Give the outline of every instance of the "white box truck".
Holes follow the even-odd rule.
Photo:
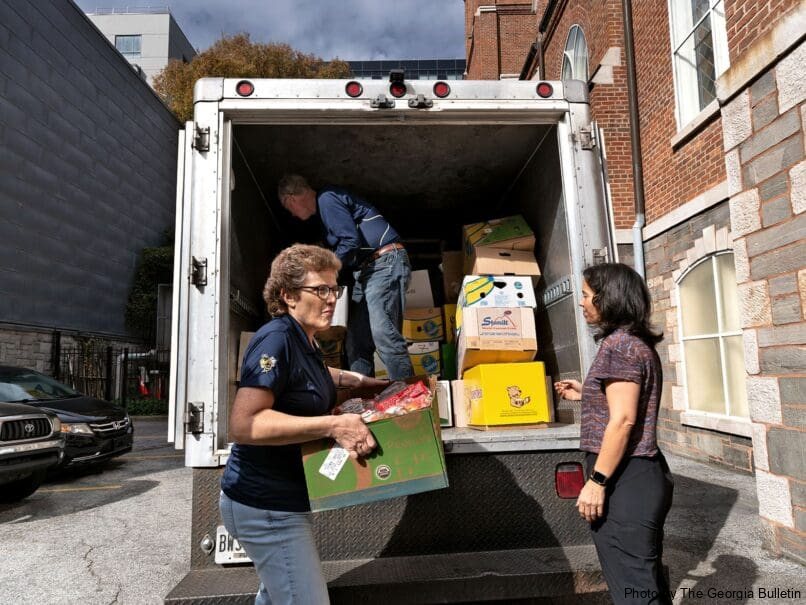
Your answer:
[[[285,172],[304,174],[312,184],[338,184],[371,200],[401,234],[405,245],[432,248],[437,258],[441,241],[458,248],[462,225],[512,214],[523,214],[536,236],[535,254],[543,274],[536,286],[538,353],[552,379],[580,378],[593,358],[594,346],[579,308],[581,269],[590,264],[615,259],[600,133],[591,120],[586,86],[581,82],[494,81],[229,79],[207,78],[196,83],[194,120],[186,125],[180,140],[172,348],[170,441],[185,452],[186,465],[193,468],[193,519],[190,572],[165,599],[170,603],[248,602],[258,583],[253,568],[244,565],[236,543],[221,531],[217,506],[219,477],[230,448],[227,425],[235,390],[239,335],[265,322],[260,293],[273,255],[304,234],[276,200],[276,183]],[[555,402],[557,423],[541,430],[443,430],[450,488],[316,514],[316,532],[333,602],[416,603],[558,598],[599,599],[604,586],[587,529],[570,499],[561,499],[556,491],[566,469],[580,467],[578,415],[571,405]]]

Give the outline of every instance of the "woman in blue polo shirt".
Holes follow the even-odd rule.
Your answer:
[[[326,368],[313,336],[330,326],[337,298],[343,294],[343,286],[336,285],[340,262],[332,252],[316,246],[296,244],[282,251],[273,262],[263,295],[273,319],[256,332],[244,355],[239,387],[230,416],[230,435],[234,442],[221,482],[220,511],[227,530],[236,537],[254,563],[261,582],[255,601],[256,605],[306,604],[317,605],[328,602],[327,589],[313,536],[310,508],[299,443],[325,437],[332,438],[354,457],[368,455],[377,444],[358,414],[330,415],[335,402],[336,386],[368,386],[383,382],[355,373]]]

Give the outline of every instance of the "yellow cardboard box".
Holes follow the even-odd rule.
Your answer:
[[[533,360],[537,352],[537,345],[534,312],[533,308],[519,307],[510,308],[488,307],[468,307],[463,310],[464,314],[463,325],[459,335],[457,356],[458,360],[457,366],[460,378],[466,369],[481,364],[508,362],[524,362]]]
[[[439,342],[416,342],[409,345],[408,350],[413,367],[414,375],[420,376],[425,375],[439,374],[440,370],[440,355]]]
[[[470,402],[470,425],[482,427],[501,425],[528,424],[551,422],[551,400],[548,396],[544,362],[529,362],[522,363],[481,364],[474,367],[464,373],[463,379],[465,396]]]
[[[463,320],[462,316],[465,308],[474,306],[483,307],[526,307],[533,308],[537,306],[534,288],[530,277],[522,276],[513,276],[469,275],[464,278],[458,302],[456,316],[456,330],[461,330]]]
[[[442,339],[444,334],[444,327],[441,307],[429,307],[427,308],[407,308],[404,313],[404,317],[402,327],[402,335],[409,342],[437,341]]]
[[[445,338],[446,342],[451,343],[456,342],[456,333],[457,329],[456,324],[456,316],[457,304],[447,304],[443,306],[443,315]]]

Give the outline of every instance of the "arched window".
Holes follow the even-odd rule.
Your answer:
[[[733,252],[727,251],[707,256],[687,271],[679,280],[679,329],[688,405],[689,410],[727,416],[745,418],[749,417],[745,378],[744,348],[738,306],[737,286]]]
[[[563,56],[561,76],[562,80],[566,80],[575,79],[587,82],[588,78],[588,49],[585,36],[580,26],[574,24],[569,32]]]

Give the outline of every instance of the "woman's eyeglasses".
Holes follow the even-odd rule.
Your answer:
[[[318,285],[314,286],[303,286],[298,289],[307,290],[313,293],[323,301],[327,301],[327,300],[331,294],[337,299],[341,298],[345,290],[345,285],[340,285],[335,287],[331,287],[327,285]]]

